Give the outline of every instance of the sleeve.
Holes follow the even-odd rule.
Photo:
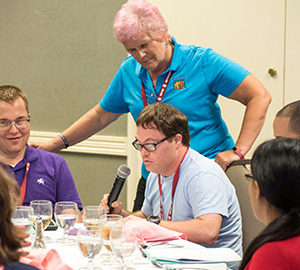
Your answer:
[[[150,173],[146,181],[145,197],[142,208],[141,209],[142,212],[147,215],[155,215],[152,203],[153,203],[153,196],[155,192],[153,192],[154,190],[153,181],[152,177],[154,177],[154,174]]]
[[[101,101],[99,103],[100,107],[106,111],[114,113],[128,113],[129,111],[128,104],[125,102],[124,97],[123,91],[124,87],[124,83],[123,78],[125,74],[122,73],[124,73],[123,69],[125,68],[123,63],[121,66],[114,77]]]
[[[211,213],[219,214],[223,216],[228,217],[229,213],[228,212],[228,197],[227,193],[226,188],[223,181],[216,175],[212,173],[205,173],[201,172],[192,178],[190,182],[186,191],[187,200],[189,201],[192,208],[193,215],[195,218],[202,215],[207,214],[213,214]]]
[[[217,53],[211,49],[208,49],[205,53],[203,60],[203,68],[206,80],[209,87],[212,92],[216,94],[220,94],[227,97],[235,90],[246,77],[251,73],[240,65],[225,57]]]
[[[259,269],[270,270],[279,270],[286,269],[288,263],[285,258],[283,252],[277,246],[272,244],[273,243],[267,243],[261,247],[256,251],[252,257],[252,258],[248,264],[249,266],[248,270],[255,270]]]
[[[72,201],[77,203],[79,209],[82,209],[82,205],[75,183],[73,177],[67,164],[65,160],[61,157],[62,158],[60,162],[59,167],[56,173],[57,181],[57,186],[56,201]]]

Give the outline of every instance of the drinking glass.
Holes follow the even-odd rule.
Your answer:
[[[111,262],[113,261],[112,251],[110,243],[110,232],[113,225],[123,219],[121,215],[111,214],[106,214],[108,215],[103,215],[99,217],[99,225],[102,235],[103,240],[103,244],[105,247],[107,252],[101,256],[102,260],[110,263]]]
[[[53,212],[52,205],[51,201],[45,200],[34,200],[30,202],[30,205],[33,209],[33,225],[35,229],[36,227],[36,221],[39,216],[42,218],[43,227],[43,231],[47,228],[51,221]],[[49,242],[52,240],[48,237],[49,238],[45,237],[42,238],[48,242]]]
[[[84,226],[88,228],[96,226],[98,227],[99,225],[99,217],[106,214],[106,208],[103,206],[85,206],[83,209],[82,214],[82,218]]]
[[[88,228],[84,227],[82,227],[78,229],[77,237],[78,243],[80,250],[83,255],[83,256],[88,258],[88,262],[86,267],[78,268],[81,269],[101,269],[101,268],[94,265],[93,264],[93,260],[95,256],[99,253],[102,247],[103,243],[102,239],[102,235],[99,227],[92,227]]]
[[[69,237],[68,236],[68,231],[75,225],[77,218],[78,214],[78,210],[77,203],[70,201],[63,201],[59,202],[55,203],[54,213],[56,221],[59,227],[63,229],[63,237],[56,240],[59,242],[64,243],[72,243],[76,242],[76,240]]]
[[[127,267],[129,267],[133,265],[132,259],[132,255],[137,245],[137,235],[133,228],[128,226],[127,224],[122,221],[118,221],[120,222],[115,223],[111,229],[110,236],[110,242],[112,250],[117,258],[119,258],[123,264]]]
[[[16,209],[15,207],[14,212],[12,217],[12,221],[15,225],[20,226],[24,226],[27,233],[29,233],[32,227],[33,223],[33,217],[34,213],[33,212],[33,208],[29,206],[16,206]]]

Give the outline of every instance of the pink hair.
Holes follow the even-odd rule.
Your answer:
[[[152,38],[158,41],[163,41],[168,33],[168,26],[165,20],[159,11],[158,8],[149,3],[145,0],[131,0],[126,3],[122,5],[121,9],[116,14],[113,27],[114,29],[114,34],[117,40],[123,44],[127,41],[132,39],[136,40],[140,38],[144,32],[148,33]]]

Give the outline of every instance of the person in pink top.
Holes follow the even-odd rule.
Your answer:
[[[252,175],[248,174],[245,175],[249,182],[249,188],[248,188],[251,204],[256,218],[265,224],[266,228],[252,241],[244,255],[239,269],[252,270],[262,269],[267,270],[286,269],[284,270],[300,269],[300,258],[299,254],[300,246],[300,139],[286,138],[281,137],[263,143],[257,148],[252,158],[251,165]]]

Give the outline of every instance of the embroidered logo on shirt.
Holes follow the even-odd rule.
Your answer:
[[[43,178],[39,178],[38,180],[37,178],[37,183],[41,185],[44,185],[44,179]]]
[[[174,78],[173,81],[174,90],[179,90],[185,88],[185,82],[184,78]]]

